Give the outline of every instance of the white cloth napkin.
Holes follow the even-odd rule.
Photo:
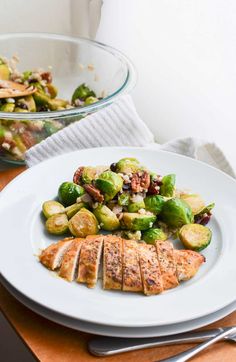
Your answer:
[[[161,145],[154,143],[154,137],[153,135],[138,115],[131,97],[127,95],[122,97],[117,101],[109,106],[74,123],[49,137],[40,143],[29,149],[26,153],[26,162],[29,167],[33,166],[44,160],[61,154],[80,149],[96,147],[117,146],[137,146],[142,147],[155,148],[185,155],[205,162],[227,173],[233,177],[236,177],[235,173],[221,150],[213,143],[208,143],[198,139],[192,138],[176,139]]]

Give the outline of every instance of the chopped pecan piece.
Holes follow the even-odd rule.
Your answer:
[[[44,72],[40,74],[42,79],[44,80],[48,83],[52,83],[52,76],[50,72]]]
[[[84,167],[82,166],[78,168],[74,174],[73,178],[73,182],[77,184],[80,184],[81,183],[81,179],[82,173],[84,169]]]
[[[152,180],[148,189],[148,195],[156,195],[160,193],[160,187],[162,183],[161,181],[157,180]]]
[[[144,171],[136,173],[132,176],[131,182],[131,186],[132,192],[136,193],[140,192],[145,191],[149,188],[150,184],[150,176],[148,172],[147,171]]]
[[[104,197],[101,193],[99,189],[98,189],[94,186],[90,184],[86,184],[85,186],[84,184],[84,188],[91,197],[95,200],[100,203],[104,201]]]

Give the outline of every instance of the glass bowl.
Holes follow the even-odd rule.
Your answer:
[[[0,159],[11,163],[20,164],[24,163],[24,154],[26,150],[51,135],[50,131],[55,132],[54,124],[60,125],[60,129],[110,104],[121,95],[128,92],[134,87],[136,75],[133,65],[127,57],[117,50],[101,43],[85,39],[45,33],[13,33],[0,35],[0,55],[9,59],[16,54],[19,59],[18,68],[21,72],[30,69],[41,68],[52,71],[53,83],[59,89],[58,97],[70,100],[76,87],[85,82],[101,99],[97,102],[86,106],[47,112],[31,112],[23,113],[15,112],[11,113],[5,112],[0,112]],[[6,144],[11,141],[11,148]]]

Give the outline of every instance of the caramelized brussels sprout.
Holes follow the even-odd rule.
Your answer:
[[[98,102],[98,98],[91,96],[87,97],[85,100],[84,105],[88,105]]]
[[[123,206],[128,206],[130,197],[131,196],[127,193],[123,193],[119,195],[118,198],[118,205]]]
[[[166,234],[162,229],[158,228],[153,228],[148,230],[143,233],[142,238],[146,243],[151,244],[155,244],[155,241],[158,240],[165,240],[167,239],[167,235]]]
[[[66,215],[64,214],[57,214],[50,216],[47,220],[45,225],[46,227],[46,229],[50,234],[61,235],[67,232],[68,230],[68,219]]]
[[[205,204],[203,200],[200,195],[196,194],[184,194],[179,197],[186,202],[190,207],[192,211],[193,215],[195,215],[199,213],[203,208],[204,210]]]
[[[6,103],[1,106],[0,107],[0,111],[3,112],[14,112],[15,106],[15,104],[13,103]]]
[[[76,99],[83,100],[81,101],[85,101],[86,98],[91,97],[96,97],[95,93],[87,86],[86,87],[85,82],[75,89],[75,90],[72,96],[72,103],[74,103]]]
[[[117,173],[123,173],[127,174],[130,173],[134,173],[141,169],[141,166],[139,162],[136,158],[123,158],[116,163],[115,168]]]
[[[76,203],[70,206],[69,206],[65,209],[66,213],[66,214],[69,220],[72,216],[73,216],[82,208],[86,208],[87,205],[85,203],[81,202],[82,203]]]
[[[160,216],[164,223],[171,227],[178,228],[182,226],[183,225],[188,224],[193,222],[193,215],[190,207],[185,201],[178,198],[172,198],[164,203]]]
[[[73,235],[79,237],[85,237],[88,235],[93,235],[98,233],[98,222],[94,214],[88,210],[84,208],[83,208],[75,214],[69,221],[69,229],[72,234]]]
[[[137,210],[143,209],[145,208],[145,204],[143,200],[142,201],[136,202],[130,202],[128,205],[128,212],[129,212],[133,213],[139,211]]]
[[[144,200],[146,210],[153,212],[156,215],[160,214],[160,213],[165,202],[165,200],[162,196],[158,195],[149,195],[151,196],[147,196]]]
[[[132,213],[124,212],[121,220],[121,224],[124,229],[133,230],[131,231],[141,230],[139,231],[150,229],[153,225],[153,224],[156,220],[156,216],[154,215],[145,215],[137,213]]]
[[[94,211],[94,215],[95,215],[97,219],[100,224],[101,228],[105,230],[110,231],[118,229],[120,225],[120,223],[115,213],[110,210],[106,205],[99,205]]]
[[[50,201],[45,201],[42,206],[42,210],[45,217],[47,218],[51,217],[51,216],[56,214],[63,213],[65,210],[64,206],[58,202],[53,200],[48,200]]]
[[[71,205],[75,203],[78,197],[82,196],[85,192],[83,187],[72,182],[63,182],[60,186],[58,190],[58,196],[59,200],[63,205],[67,206]]]
[[[212,236],[212,232],[211,231],[208,227],[198,224],[188,224],[183,226],[182,226],[180,230],[179,231],[179,238],[186,248],[197,251],[200,251],[204,249],[210,244]]]
[[[51,83],[48,83],[46,87],[47,91],[52,99],[53,99],[57,96],[58,92],[57,88]]]
[[[36,105],[34,99],[32,95],[28,95],[30,96],[26,96],[23,98],[18,98],[16,101],[16,106],[17,108],[21,108],[29,112],[36,112]]]
[[[139,241],[141,240],[141,231],[135,231],[123,230],[121,234],[121,237],[125,239],[127,239]]]
[[[114,198],[115,195],[122,189],[123,183],[123,179],[117,174],[109,170],[104,172],[96,179],[95,183],[96,187],[102,191],[104,193],[105,197],[105,201],[108,201]]]
[[[160,187],[160,195],[168,197],[172,197],[174,195],[175,183],[176,179],[176,175],[174,174],[170,174],[165,176],[162,178],[162,183]]]

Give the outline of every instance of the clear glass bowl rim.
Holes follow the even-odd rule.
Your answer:
[[[73,108],[64,110],[45,112],[32,112],[24,113],[14,112],[10,113],[6,112],[0,112],[0,119],[23,120],[28,120],[51,119],[69,117],[75,117],[75,116],[94,112],[101,108],[102,108],[111,103],[122,94],[129,93],[134,87],[136,83],[137,77],[136,69],[133,64],[126,55],[117,49],[107,45],[100,42],[81,37],[76,37],[50,33],[28,32],[26,33],[7,33],[0,35],[0,41],[2,40],[22,38],[33,38],[68,41],[74,43],[85,43],[95,47],[101,48],[119,59],[126,67],[127,71],[127,75],[125,80],[121,87],[119,88],[113,93],[101,100],[93,104],[79,108]]]

